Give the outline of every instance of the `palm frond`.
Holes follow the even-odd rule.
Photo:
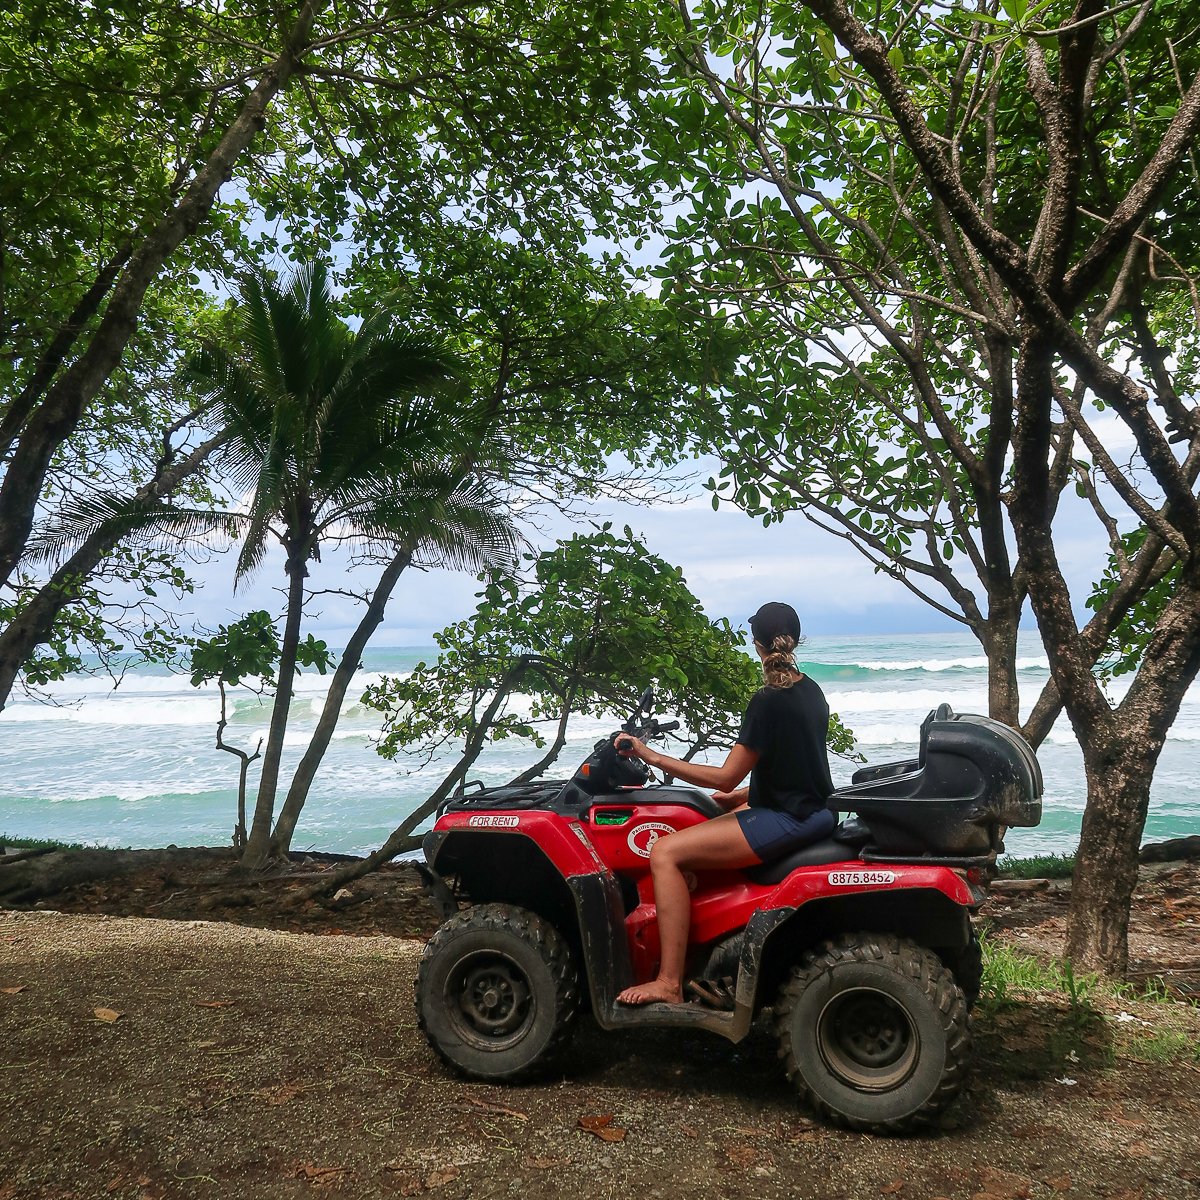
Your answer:
[[[276,409],[281,413],[301,406],[311,382],[311,356],[308,350],[308,331],[304,304],[294,285],[284,288],[267,276],[259,280],[261,291],[261,304],[255,303],[249,310],[251,342],[254,364],[262,371],[264,380],[271,390]]]
[[[448,563],[472,568],[512,561],[520,538],[493,500],[465,480],[481,463],[503,458],[503,444],[485,407],[464,388],[466,366],[435,339],[400,328],[386,309],[369,318],[353,333],[337,314],[328,266],[318,261],[300,266],[284,283],[262,274],[244,287],[238,325],[241,348],[206,347],[194,362],[194,378],[214,401],[214,411],[232,436],[221,461],[226,474],[251,501],[239,527],[246,533],[235,570],[239,581],[262,564],[271,527],[281,527],[289,546],[305,545],[336,521],[345,521],[364,538],[376,542],[409,541]]]
[[[244,520],[240,515],[226,512],[176,507],[111,493],[101,493],[67,500],[52,519],[43,525],[29,542],[29,558],[35,562],[48,562],[71,552],[96,535],[127,540],[138,546],[155,546],[169,540],[171,545],[196,543],[215,532],[223,532],[233,537]]]
[[[292,294],[304,313],[304,333],[300,347],[305,363],[305,384],[303,390],[309,400],[309,414],[311,419],[314,405],[321,402],[339,373],[352,337],[336,311],[328,266],[323,260],[314,260],[298,267],[293,279]]]
[[[515,561],[525,542],[490,490],[476,483],[453,491],[441,486],[422,486],[411,483],[391,495],[381,496],[343,517],[365,539],[376,544],[407,544],[419,550],[439,565],[477,571],[485,567],[509,568]]]
[[[238,556],[235,572],[235,592],[239,583],[253,575],[261,565],[266,555],[267,547],[267,537],[270,529],[267,515],[261,512],[252,512],[245,520],[243,544]]]
[[[406,395],[397,392],[395,377],[388,377],[379,363],[350,363],[331,398],[331,408],[321,450],[318,488],[329,503],[336,503],[360,481],[373,488],[406,473],[413,462],[431,458],[457,457],[469,463],[486,430],[476,407],[447,392],[453,377],[439,371],[436,357],[430,357],[407,373],[408,380],[423,379],[424,394]]]

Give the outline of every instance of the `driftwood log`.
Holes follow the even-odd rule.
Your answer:
[[[1139,861],[1143,863],[1168,862],[1200,858],[1200,834],[1144,845],[1139,852]]]
[[[232,849],[201,847],[181,848],[171,847],[165,849],[143,850],[83,849],[42,852],[31,857],[26,855],[0,856],[0,905],[13,906],[28,905],[76,885],[97,881],[148,867],[163,867],[194,862],[198,859],[211,859],[214,866],[235,864]]]

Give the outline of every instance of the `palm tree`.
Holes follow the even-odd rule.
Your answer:
[[[322,542],[334,537],[387,548],[392,556],[374,596],[367,637],[382,617],[382,606],[404,567],[418,554],[448,565],[472,568],[509,562],[516,549],[517,535],[474,474],[495,443],[493,414],[468,398],[458,382],[462,366],[436,342],[398,329],[385,313],[369,318],[354,332],[336,314],[326,265],[316,262],[301,266],[285,286],[262,274],[247,281],[237,310],[233,349],[209,344],[191,361],[189,374],[201,387],[229,438],[222,460],[232,483],[249,495],[248,511],[238,519],[244,534],[235,576],[240,580],[261,564],[272,536],[284,547],[287,599],[278,678],[253,821],[242,865],[259,868],[273,852],[286,853],[303,795],[289,797],[287,823],[272,846],[272,823],[284,737],[292,695],[309,562],[319,561]],[[334,717],[357,663],[363,637],[347,648],[347,662],[335,676]]]

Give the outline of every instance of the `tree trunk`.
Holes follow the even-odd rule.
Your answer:
[[[1010,511],[1023,560],[1038,567],[1028,573],[1029,596],[1049,659],[1052,676],[1084,755],[1088,794],[1076,863],[1067,931],[1067,956],[1078,969],[1120,977],[1128,964],[1128,918],[1154,768],[1183,696],[1200,666],[1200,568],[1184,571],[1151,639],[1128,695],[1114,712],[1092,673],[1097,651],[1075,621],[1070,594],[1054,550],[1046,476],[1050,435],[1051,355],[1041,332],[1027,333],[1019,372],[1021,413],[1014,442],[1014,485]]]
[[[117,278],[120,270],[132,252],[132,245],[126,242],[113,258],[101,268],[92,284],[78,302],[70,315],[50,341],[33,372],[19,394],[9,405],[0,424],[0,458],[7,457],[24,424],[86,325],[98,310]]]
[[[274,701],[251,831],[242,859],[242,867],[249,871],[261,870],[267,863],[271,850],[271,831],[281,758],[293,691],[307,571],[302,561],[292,561],[289,553],[288,571],[289,585],[286,622],[281,647],[277,688]]]
[[[247,843],[246,818],[246,795],[248,770],[252,760],[249,756],[243,756],[239,765],[239,785],[237,809],[237,821],[233,839],[235,847],[240,855],[245,850]]]
[[[981,641],[988,661],[988,713],[991,718],[1015,728],[1019,728],[1019,689],[1016,665],[1019,615],[1019,605],[1015,612],[1009,607],[996,606],[989,610],[989,619]]]
[[[1087,653],[1072,609],[1070,593],[1056,556],[1051,527],[1051,492],[1048,484],[1054,352],[1033,321],[1026,327],[1018,369],[1019,418],[1014,439],[1014,485],[1009,509],[1021,558],[1029,564],[1028,593],[1050,663],[1051,673],[1084,754],[1088,791],[1081,842],[1077,854],[1068,927],[1067,955],[1075,967],[1119,975],[1127,960],[1127,927],[1130,899],[1136,878],[1138,841],[1145,815],[1153,757],[1141,783],[1122,754],[1123,731],[1091,673],[1095,655]]]
[[[1128,923],[1132,894],[1137,882],[1140,843],[1148,809],[1151,781],[1162,744],[1148,746],[1140,734],[1120,739],[1134,744],[1114,748],[1085,746],[1085,771],[1087,779],[1087,800],[1076,858],[1068,919],[1066,956],[1077,970],[1122,978],[1128,966]]]
[[[262,741],[261,737],[253,754],[228,745],[223,738],[224,731],[227,726],[227,698],[224,679],[218,678],[221,707],[215,742],[216,748],[234,755],[239,758],[239,779],[237,809],[237,820],[233,835],[233,845],[240,855],[245,850],[247,838],[246,823],[246,797],[247,779],[249,766],[261,756]]]
[[[1183,699],[1200,670],[1200,565],[1194,559],[1178,577],[1175,592],[1160,618],[1129,691],[1115,713],[1110,731],[1095,730],[1076,718],[1072,719],[1084,754],[1089,793],[1077,856],[1067,934],[1067,951],[1071,961],[1082,968],[1110,975],[1123,975],[1128,961],[1127,930],[1130,904],[1154,770]]]
[[[341,707],[352,679],[360,664],[361,656],[369,640],[383,619],[385,607],[398,580],[412,560],[412,550],[405,549],[398,553],[384,570],[365,613],[347,644],[332,678],[321,715],[307,748],[295,772],[271,840],[273,856],[286,856],[290,848],[296,823],[340,716]]]

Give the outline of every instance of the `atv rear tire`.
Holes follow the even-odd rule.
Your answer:
[[[965,1080],[971,1046],[967,1004],[951,973],[932,951],[891,934],[844,934],[811,952],[782,987],[774,1012],[774,1025],[788,1077],[805,1101],[828,1118],[851,1128],[883,1133],[902,1133],[930,1122],[957,1094]]]
[[[433,1048],[443,1060],[463,1074],[484,1080],[513,1080],[533,1070],[567,1039],[579,1006],[579,978],[569,947],[554,927],[534,913],[509,905],[488,903],[465,910],[444,923],[426,946],[416,977],[416,996],[419,1025]]]

